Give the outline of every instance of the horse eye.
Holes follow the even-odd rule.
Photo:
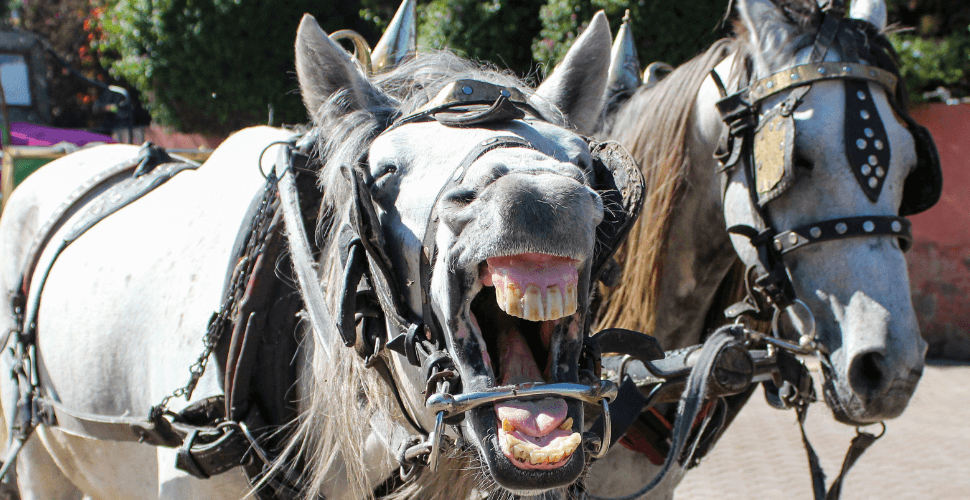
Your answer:
[[[796,153],[794,160],[794,167],[808,170],[813,170],[814,164],[810,159],[801,154]]]
[[[388,164],[380,167],[377,173],[374,178],[376,180],[391,174],[397,173],[398,169],[397,165],[392,164]]]

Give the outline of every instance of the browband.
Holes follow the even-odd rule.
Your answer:
[[[819,62],[800,65],[787,70],[778,72],[755,82],[749,86],[749,97],[751,106],[770,96],[791,88],[808,85],[818,81],[834,79],[852,79],[865,80],[876,83],[884,87],[888,93],[894,96],[898,78],[890,72],[876,67],[858,63],[836,62]]]

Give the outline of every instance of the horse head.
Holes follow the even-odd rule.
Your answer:
[[[324,192],[317,238],[321,242],[324,283],[339,281],[357,243],[367,248],[366,280],[355,279],[351,293],[369,289],[373,307],[357,308],[359,318],[378,318],[346,329],[345,340],[386,359],[403,405],[397,410],[413,430],[429,432],[432,449],[446,439],[480,459],[494,484],[516,494],[534,494],[573,483],[585,468],[590,447],[596,453],[601,445],[584,437],[584,401],[597,404],[611,392],[591,373],[583,344],[588,332],[587,311],[593,282],[616,242],[602,239],[603,224],[615,223],[616,206],[605,212],[601,165],[587,140],[573,131],[587,129],[600,115],[610,37],[605,17],[601,13],[574,45],[565,59],[538,89],[531,90],[507,75],[483,69],[448,54],[425,55],[369,80],[308,15],[303,20],[297,38],[297,71],[304,100],[320,135],[315,147],[320,158],[319,184]],[[449,498],[460,497],[457,484],[444,484]]]
[[[801,335],[812,334],[813,323],[824,352],[825,396],[837,419],[850,423],[870,423],[901,415],[921,376],[926,349],[912,305],[904,250],[909,246],[908,223],[897,216],[913,213],[928,201],[915,193],[923,188],[912,183],[932,184],[932,166],[923,166],[919,141],[926,141],[916,124],[906,116],[905,93],[890,45],[880,33],[885,27],[885,6],[855,10],[868,18],[843,18],[834,9],[823,13],[814,2],[780,2],[753,0],[739,2],[738,7],[751,55],[750,101],[760,100],[761,85],[775,84],[775,94],[760,101],[758,132],[767,130],[762,145],[755,134],[753,163],[733,171],[724,196],[725,219],[729,227],[740,224],[759,228],[758,211],[779,234],[772,243],[782,254],[795,295],[807,305],[789,308],[791,324]],[[733,245],[748,266],[759,263],[758,251],[746,236],[732,235]],[[814,82],[777,91],[788,82],[821,77]],[[791,119],[773,118],[775,109]],[[781,160],[769,167],[771,155]]]
[[[886,6],[881,1],[855,2],[849,17],[845,17],[843,2],[836,1],[824,11],[812,0],[745,0],[736,2],[735,36],[721,41],[659,82],[645,83],[633,92],[620,85],[613,90],[615,114],[603,121],[603,133],[625,144],[642,165],[652,200],[633,235],[645,248],[625,250],[626,278],[608,298],[601,323],[652,330],[668,348],[698,342],[711,315],[705,314],[729,287],[719,287],[738,256],[747,269],[750,287],[775,287],[753,305],[767,321],[776,309],[777,330],[818,349],[825,374],[825,396],[837,419],[849,423],[869,423],[896,417],[903,411],[919,380],[926,350],[912,305],[904,252],[911,240],[909,224],[903,217],[926,209],[939,199],[941,176],[931,137],[907,115],[906,96],[895,55],[884,35]],[[647,303],[642,311],[630,311],[628,303]],[[639,81],[638,75],[626,75],[624,80]]]

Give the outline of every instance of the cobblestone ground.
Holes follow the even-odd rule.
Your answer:
[[[846,500],[882,499],[905,500],[970,500],[970,365],[935,365],[927,366],[916,393],[902,416],[887,423],[887,433],[862,456],[848,475],[843,488],[842,498]],[[812,500],[811,482],[794,412],[776,410],[766,405],[759,389],[703,463],[686,475],[675,496],[675,500]],[[835,422],[823,402],[811,407],[806,426],[809,437],[818,452],[830,484],[838,473],[845,452],[855,432],[853,428]]]

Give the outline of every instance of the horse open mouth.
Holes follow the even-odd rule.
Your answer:
[[[574,315],[578,307],[577,287],[580,261],[538,253],[526,253],[513,256],[489,258],[482,266],[480,277],[484,287],[472,302],[471,311],[487,347],[492,369],[500,386],[554,382],[556,360],[563,351],[557,346],[563,339],[562,319]],[[548,398],[524,401],[516,400],[494,404],[495,432],[501,452],[516,468],[526,470],[547,470],[558,469],[567,463],[582,443],[582,435],[575,429],[580,425],[570,415],[570,406],[563,398]]]

